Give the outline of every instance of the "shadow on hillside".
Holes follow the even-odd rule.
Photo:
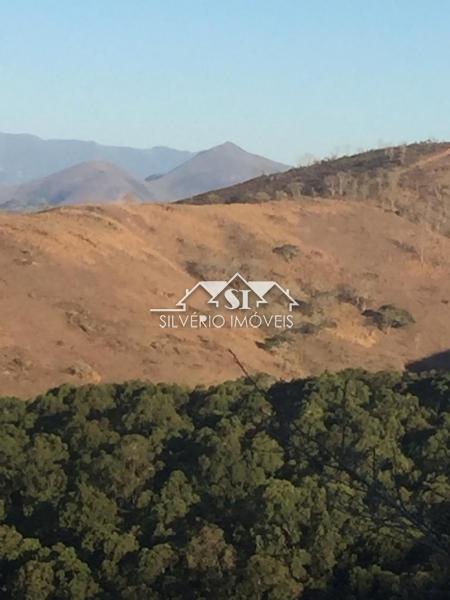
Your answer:
[[[432,370],[450,371],[450,350],[445,351],[433,354],[415,361],[410,362],[406,365],[406,369],[410,371],[417,372]]]

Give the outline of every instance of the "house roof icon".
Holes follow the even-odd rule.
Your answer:
[[[188,299],[194,292],[200,288],[206,291],[210,298],[207,303],[219,307],[219,295],[236,283],[243,285],[257,296],[256,305],[258,307],[268,303],[265,297],[269,291],[276,288],[285,296],[290,312],[294,307],[298,306],[298,302],[292,297],[288,289],[285,289],[274,281],[247,281],[240,273],[235,273],[231,278],[226,281],[200,281],[194,287],[187,289],[183,297],[176,303],[175,308],[167,309],[150,309],[155,312],[164,312],[168,311],[177,312],[185,312]]]

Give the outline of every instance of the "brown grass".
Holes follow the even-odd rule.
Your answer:
[[[63,382],[112,381],[136,378],[206,384],[241,375],[227,349],[231,348],[251,372],[262,371],[286,378],[356,365],[370,369],[401,368],[407,362],[450,347],[450,239],[376,207],[361,208],[359,203],[324,200],[316,204],[277,202],[253,205],[184,206],[140,205],[65,208],[29,215],[0,214],[0,394],[31,395]],[[160,330],[157,316],[149,314],[150,307],[171,306],[196,282],[188,265],[193,263],[211,279],[229,276],[241,269],[253,279],[276,279],[296,296],[310,301],[313,313],[295,315],[299,323],[334,321],[335,327],[321,326],[315,335],[294,335],[290,341],[269,353],[256,344],[275,332],[252,330]],[[344,284],[356,290],[372,308],[391,303],[410,311],[417,323],[403,329],[383,333],[367,322],[356,305],[341,300],[336,291]],[[273,252],[273,248],[288,244],[298,248],[298,254],[289,260]],[[409,250],[420,243],[423,254]]]

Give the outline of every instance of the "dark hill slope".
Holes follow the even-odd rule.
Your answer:
[[[259,177],[234,186],[199,195],[181,202],[195,204],[236,203],[251,203],[278,200],[324,197],[364,201],[401,214],[414,221],[426,222],[446,234],[450,232],[450,143],[423,142],[409,145],[374,150],[352,156],[322,161],[312,165],[293,169],[288,171]]]

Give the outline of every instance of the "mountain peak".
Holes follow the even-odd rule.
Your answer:
[[[233,142],[231,141],[226,141],[221,144],[217,145],[216,148],[231,148],[236,149],[243,150],[242,148]]]
[[[287,165],[275,162],[264,157],[249,153],[231,141],[227,141],[221,144],[200,152],[165,175],[152,181],[148,181],[148,186],[154,198],[158,200],[177,200],[198,194],[202,191],[208,191],[242,182],[266,174],[270,174],[289,169]]]

